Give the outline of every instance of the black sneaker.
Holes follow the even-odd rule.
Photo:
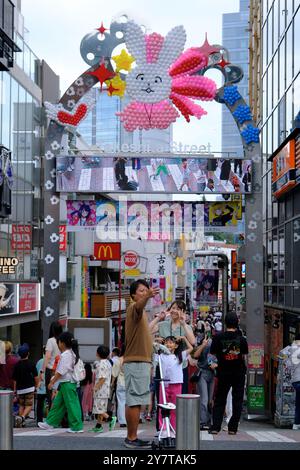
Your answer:
[[[149,449],[151,448],[151,444],[150,441],[144,441],[140,439],[130,440],[127,437],[124,441],[125,448],[126,447],[132,449]]]

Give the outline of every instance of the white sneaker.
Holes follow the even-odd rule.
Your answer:
[[[82,433],[85,431],[83,430],[77,430],[67,429],[67,432],[70,433]]]
[[[300,430],[300,424],[293,424],[293,425],[292,429],[295,430]]]
[[[51,430],[55,429],[54,427],[50,425],[46,422],[38,422],[38,427],[45,430]]]

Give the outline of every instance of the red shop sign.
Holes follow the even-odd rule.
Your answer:
[[[137,267],[139,263],[139,255],[134,251],[126,251],[123,256],[124,256],[124,264],[126,268],[132,268],[130,269]]]
[[[59,239],[60,237],[59,244],[59,250],[62,251],[66,251],[67,247],[67,234],[66,225],[60,225],[59,228]]]
[[[11,247],[12,251],[21,251],[30,252],[31,250],[32,229],[31,225],[22,225],[12,224]]]
[[[94,256],[97,260],[106,261],[113,261],[120,260],[121,258],[121,243],[94,243]]]
[[[29,312],[36,311],[40,310],[40,291],[39,284],[33,283],[24,284],[20,283],[19,286],[19,313],[24,313]]]

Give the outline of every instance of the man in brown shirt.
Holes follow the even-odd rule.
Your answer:
[[[124,356],[124,367],[126,398],[126,407],[127,437],[124,443],[126,447],[134,449],[139,448],[143,449],[151,447],[149,441],[143,441],[137,438],[137,431],[139,422],[141,406],[150,404],[150,382],[152,351],[152,344],[153,342],[149,327],[146,313],[144,309],[149,299],[153,297],[159,293],[159,288],[155,288],[151,289],[145,280],[136,280],[130,287],[130,294],[132,301],[127,310],[125,326],[125,338],[126,348]]]

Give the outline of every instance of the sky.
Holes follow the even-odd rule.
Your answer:
[[[25,39],[29,46],[40,59],[44,59],[59,77],[62,95],[74,80],[89,68],[80,56],[80,43],[83,37],[100,26],[102,21],[105,27],[109,27],[112,18],[125,13],[130,17],[146,27],[149,32],[157,32],[164,35],[175,26],[183,24],[187,34],[186,48],[194,46],[201,46],[204,41],[206,31],[210,44],[222,44],[222,13],[228,13],[237,12],[239,8],[239,0],[154,0],[150,2],[134,0],[116,0],[112,1],[90,0],[22,0],[22,11],[25,21],[26,32]],[[189,145],[211,145],[211,150],[216,152],[221,150],[221,105],[215,102],[199,102],[208,113],[199,121],[194,117],[189,124],[181,117],[173,127],[173,141]],[[221,78],[214,76],[219,85]]]

